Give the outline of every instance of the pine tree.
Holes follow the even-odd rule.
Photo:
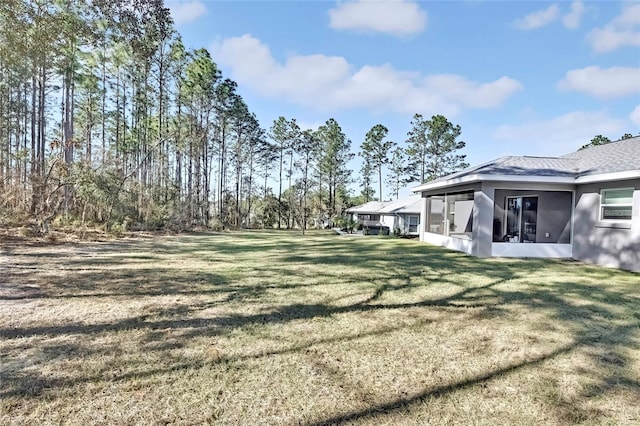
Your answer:
[[[385,126],[378,124],[373,126],[366,135],[365,140],[361,146],[361,151],[360,155],[364,158],[366,164],[368,164],[372,169],[377,171],[379,187],[379,201],[383,201],[383,183],[382,172],[383,166],[389,162],[388,153],[395,144],[394,142],[384,140],[389,131]]]
[[[454,172],[469,166],[465,161],[466,155],[456,153],[465,147],[466,142],[457,140],[461,133],[460,125],[454,125],[441,115],[432,116],[431,120],[424,120],[420,113],[413,116],[412,129],[408,134],[407,145],[407,154],[410,158],[409,169],[410,179],[423,183]]]
[[[397,199],[399,195],[400,188],[404,185],[408,183],[407,164],[407,159],[405,151],[402,147],[395,147],[391,152],[391,158],[389,166],[389,173],[386,182],[391,189],[393,196]]]

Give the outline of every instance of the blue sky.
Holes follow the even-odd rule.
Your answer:
[[[389,128],[389,138],[403,145],[414,113],[428,117],[440,113],[462,127],[468,161],[475,165],[503,155],[561,155],[575,150],[599,133],[616,140],[625,133],[640,133],[640,2],[616,1],[418,1],[187,1],[165,0],[187,47],[207,47],[224,75],[236,81],[245,100],[266,130],[279,115],[295,119],[304,127],[315,128],[334,117],[351,140],[355,153],[369,128],[379,123]]]

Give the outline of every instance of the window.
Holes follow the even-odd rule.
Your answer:
[[[425,224],[425,231],[442,235],[467,239],[471,238],[473,230],[473,216],[474,196],[474,192],[465,192],[463,193],[447,194],[428,197],[429,202],[427,214],[427,224]]]
[[[447,195],[447,211],[448,231],[450,236],[465,237],[471,238],[473,227],[473,217],[474,195],[473,193],[468,192],[466,193],[462,193]]]
[[[443,227],[445,215],[444,213],[445,207],[445,196],[433,196],[429,198],[429,206],[427,222],[426,227],[427,225],[426,231],[431,233],[435,233],[443,235],[445,234],[444,225]]]
[[[615,189],[604,189],[601,191],[600,206],[600,220],[631,220],[632,214],[633,196],[634,188],[617,188]]]
[[[414,233],[418,231],[419,217],[417,216],[409,216],[408,220],[409,224],[409,227],[408,232],[410,233]]]

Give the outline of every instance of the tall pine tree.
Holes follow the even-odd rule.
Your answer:
[[[408,133],[407,146],[407,153],[410,159],[409,166],[409,172],[411,180],[423,183],[454,172],[469,166],[465,161],[466,155],[456,153],[465,147],[466,143],[458,140],[461,133],[461,126],[452,124],[445,116],[435,115],[429,120],[425,120],[419,113],[413,116],[412,130]]]

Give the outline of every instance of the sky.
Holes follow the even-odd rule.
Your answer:
[[[302,128],[316,129],[330,118],[336,119],[357,153],[366,133],[377,123],[389,128],[388,139],[404,146],[414,113],[429,117],[440,114],[461,127],[467,160],[472,166],[506,155],[555,156],[573,152],[599,133],[615,141],[625,133],[640,134],[640,1],[425,1],[391,0],[317,1],[271,1],[165,0],[187,48],[207,48],[224,75],[238,82],[238,91],[266,130],[277,117],[295,118]]]

